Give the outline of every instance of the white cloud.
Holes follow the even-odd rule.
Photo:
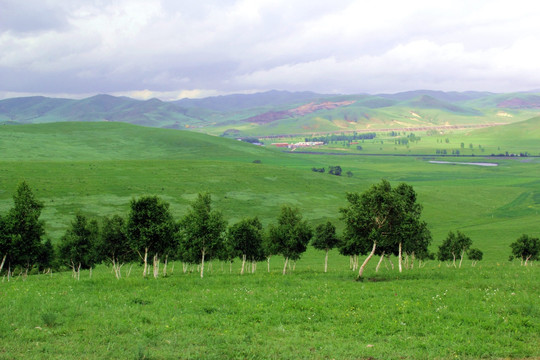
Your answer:
[[[237,0],[193,2],[166,0],[130,0],[67,2],[56,0],[22,2],[9,0],[7,9],[14,21],[4,21],[0,27],[0,91],[24,93],[128,93],[142,88],[163,97],[174,97],[186,90],[214,94],[272,89],[311,90],[326,92],[370,92],[406,90],[424,87],[448,90],[490,90],[507,91],[537,88],[540,81],[536,63],[540,53],[537,35],[540,31],[535,2],[526,0],[502,1],[473,1],[381,0],[374,2],[343,0],[332,2],[320,0]],[[41,10],[47,21],[30,21]],[[36,11],[28,11],[29,3],[34,4]],[[25,21],[24,12],[30,15]]]

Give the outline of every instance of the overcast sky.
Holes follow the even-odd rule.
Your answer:
[[[40,94],[49,96],[78,98],[103,93],[141,98],[159,97],[163,100],[275,89],[294,91],[308,90],[323,93],[389,93],[420,89],[455,91],[474,90],[500,92],[522,91],[540,89],[540,5],[537,1],[457,0],[357,0],[9,0],[0,0],[0,98]]]

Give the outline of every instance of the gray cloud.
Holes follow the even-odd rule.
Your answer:
[[[177,1],[163,0],[65,1],[61,0],[27,1],[0,0],[0,43],[0,94],[26,93],[57,94],[118,93],[147,97],[154,95],[164,98],[275,89],[354,93],[363,92],[389,92],[416,89],[516,91],[539,87],[540,75],[536,61],[540,54],[540,40],[535,36],[540,30],[533,1],[471,1],[383,0],[375,2],[340,0],[335,2],[298,0]]]

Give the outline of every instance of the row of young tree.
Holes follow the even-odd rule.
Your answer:
[[[283,275],[300,258],[310,243],[317,249],[325,251],[324,272],[328,267],[328,252],[337,247],[340,253],[351,257],[351,266],[361,278],[369,261],[376,255],[380,256],[377,272],[383,260],[390,260],[390,254],[397,257],[399,271],[414,266],[414,260],[422,261],[436,257],[428,249],[432,239],[426,223],[421,218],[422,206],[417,203],[417,195],[411,186],[403,183],[393,188],[388,181],[384,180],[364,192],[347,194],[348,205],[340,210],[345,226],[343,234],[339,237],[331,221],[312,229],[296,207],[283,206],[275,222],[265,230],[258,217],[249,217],[229,226],[221,213],[213,208],[210,194],[199,194],[191,204],[187,214],[178,221],[174,220],[167,202],[156,196],[145,196],[131,201],[127,218],[116,215],[104,218],[100,223],[78,213],[54,249],[49,238],[45,239],[44,223],[39,219],[43,204],[36,199],[25,182],[20,184],[14,197],[14,206],[5,217],[0,216],[0,274],[4,270],[9,274],[14,268],[23,269],[27,272],[34,267],[45,269],[53,266],[71,268],[75,277],[79,276],[81,269],[92,269],[96,264],[105,262],[110,264],[116,277],[121,277],[121,269],[124,264],[140,261],[143,265],[143,276],[158,276],[161,267],[163,274],[167,274],[167,265],[170,260],[181,260],[184,265],[184,272],[192,265],[198,265],[200,276],[204,276],[205,262],[216,259],[231,263],[236,259],[242,259],[241,273],[245,273],[246,263],[254,273],[257,263],[266,260],[269,272],[270,258],[274,255],[282,255],[284,259]],[[439,247],[437,255],[438,260],[451,262],[455,267],[458,258],[460,268],[465,254],[475,263],[482,259],[482,251],[471,248],[472,240],[459,230],[455,235],[452,231]],[[511,245],[513,257],[521,258],[524,265],[539,258],[540,246],[538,239],[524,235]],[[360,255],[367,256],[360,267],[358,259]]]

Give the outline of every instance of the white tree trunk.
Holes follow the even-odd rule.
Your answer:
[[[285,259],[285,261],[283,271],[283,275],[287,274],[286,273],[287,266],[288,264],[288,260],[289,260],[287,256]]]
[[[1,273],[3,266],[4,266],[7,255],[8,254],[5,254],[2,261],[0,265],[0,273]]]
[[[143,276],[144,277],[148,276],[147,275],[147,263],[148,253],[148,249],[146,246],[145,251],[145,253],[143,261],[144,261]]]
[[[203,247],[201,261],[200,273],[200,277],[203,278],[204,270],[204,264],[205,254],[205,250]]]
[[[358,278],[361,278],[362,276],[366,266],[369,261],[373,256],[375,252],[376,248],[376,240],[373,244],[373,247],[371,252],[368,256],[364,261],[359,270]]]
[[[460,261],[459,264],[459,268],[461,268],[462,263],[465,251],[466,250],[462,250],[461,255]]]
[[[267,271],[269,274],[270,270],[270,257],[272,256],[268,256],[267,259]]]
[[[167,276],[167,271],[168,259],[168,255],[166,255],[164,263],[163,272],[163,276]]]
[[[245,264],[246,260],[246,254],[243,254],[242,256],[242,260],[241,275],[245,274],[244,273]]]
[[[385,254],[384,250],[380,258],[376,267],[376,272],[378,272],[381,264],[384,258]]]
[[[159,275],[159,268],[160,260],[157,254],[155,254],[153,258],[153,277],[157,279]]]
[[[527,266],[529,260],[532,256],[533,255],[529,255],[525,260],[524,266]]]
[[[402,270],[402,242],[399,242],[398,253],[398,265],[399,271],[401,274]]]
[[[329,251],[328,247],[326,250],[325,259],[324,272],[327,273],[328,256]]]
[[[456,269],[456,257],[455,253],[452,253],[453,257],[453,265]]]

